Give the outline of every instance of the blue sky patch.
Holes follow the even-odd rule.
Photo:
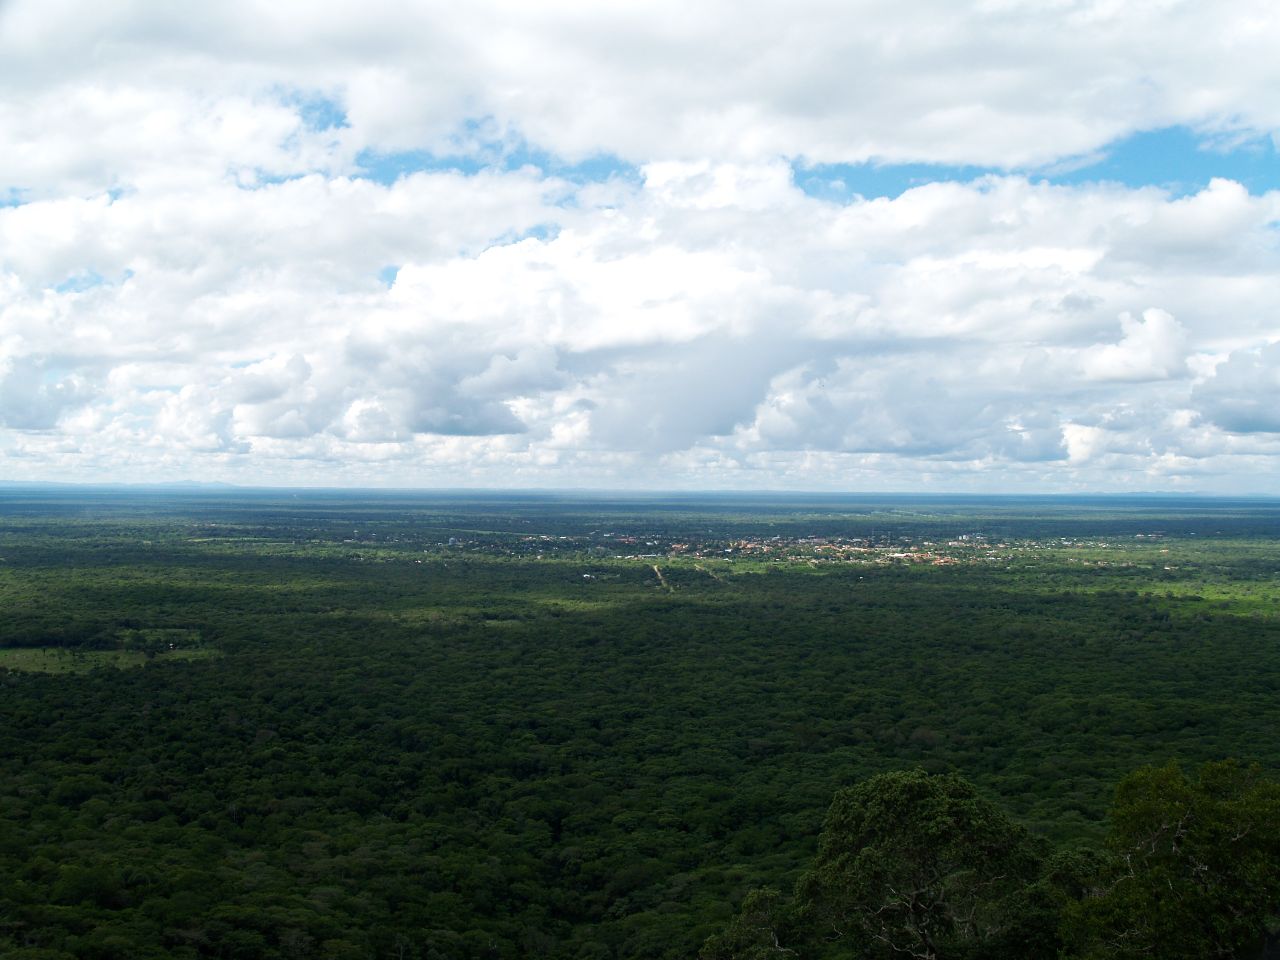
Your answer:
[[[868,199],[897,197],[909,189],[933,182],[968,182],[985,175],[1022,174],[1033,180],[1069,185],[1105,182],[1136,188],[1156,185],[1177,197],[1199,192],[1215,177],[1238,181],[1254,195],[1280,188],[1280,156],[1270,138],[1239,142],[1207,138],[1186,127],[1173,127],[1133,134],[1087,157],[1070,160],[1039,169],[1009,170],[993,167],[930,164],[792,164],[796,186],[812,197],[835,202],[849,202],[858,196]]]
[[[543,242],[553,240],[560,234],[560,226],[552,223],[537,224],[522,232],[513,236],[510,242],[519,242],[526,239],[536,239]]]
[[[533,166],[548,174],[579,184],[604,182],[613,178],[617,178],[638,181],[640,177],[639,169],[615,156],[607,154],[598,154],[573,163],[566,162],[545,151],[539,150],[523,143],[504,156],[505,169],[518,169],[525,166]]]
[[[1238,181],[1254,195],[1280,188],[1280,156],[1269,138],[1233,143],[1208,139],[1185,127],[1173,127],[1134,134],[1105,148],[1100,158],[1086,166],[1046,176],[1051,182],[1071,184],[1097,182],[1116,182],[1130,187],[1159,186],[1178,196],[1199,192],[1215,177]]]
[[[389,265],[382,268],[378,274],[378,279],[388,288],[393,287],[401,267],[397,265]]]
[[[253,170],[253,178],[251,182],[241,181],[238,185],[239,189],[251,191],[264,189],[273,186],[302,179],[314,175],[315,171],[310,171],[299,173],[279,174],[266,171],[256,166]]]
[[[931,164],[828,164],[806,165],[795,161],[792,165],[794,182],[806,194],[827,201],[848,203],[860,196],[866,199],[895,198],[912,188],[942,181],[967,182],[994,171],[990,168]]]
[[[90,269],[73,273],[52,288],[58,294],[86,292],[85,291],[103,286],[117,286],[126,282],[135,275],[133,270],[127,269],[114,281],[103,276],[96,271]]]
[[[639,169],[610,155],[599,155],[574,163],[565,162],[546,152],[521,147],[503,152],[487,151],[471,154],[438,154],[427,151],[405,151],[384,153],[366,149],[357,155],[356,162],[364,178],[386,185],[392,184],[400,178],[419,172],[454,172],[473,176],[485,170],[514,171],[531,165],[546,174],[580,184],[606,181],[611,178],[639,179]]]
[[[407,151],[384,153],[366,149],[357,154],[356,163],[360,171],[359,176],[384,185],[392,184],[402,177],[419,172],[455,171],[471,174],[479,171],[483,165],[466,158],[440,158],[426,151]]]
[[[318,95],[292,97],[287,101],[295,105],[303,122],[307,129],[318,132],[334,129],[350,127],[346,111],[337,101]]]
[[[1280,187],[1280,156],[1270,138],[1236,141],[1210,138],[1185,127],[1171,127],[1129,135],[1092,155],[1033,169],[1005,169],[991,166],[908,163],[809,164],[800,159],[791,164],[796,185],[808,195],[834,202],[850,202],[857,198],[895,198],[910,189],[935,182],[969,182],[986,175],[1023,174],[1036,181],[1071,185],[1102,182],[1118,183],[1130,187],[1158,186],[1177,196],[1198,192],[1217,176],[1241,182],[1254,195]],[[455,140],[458,149],[439,152],[424,150],[385,152],[365,149],[355,159],[363,177],[386,185],[417,172],[454,172],[470,176],[486,170],[511,171],[526,167],[579,184],[603,182],[616,177],[639,183],[640,169],[612,154],[600,154],[571,163],[522,139],[496,138],[490,120],[468,120]],[[346,124],[345,115],[331,101],[309,101],[318,129]]]
[[[640,179],[638,168],[611,154],[602,153],[572,162],[530,144],[522,138],[499,135],[495,122],[488,118],[466,120],[453,140],[457,148],[440,151],[418,150],[387,152],[366,149],[357,155],[356,162],[365,178],[388,185],[405,176],[420,172],[455,172],[470,176],[486,170],[512,171],[533,166],[547,176],[557,177],[579,184],[602,182],[619,177],[636,181]]]
[[[65,293],[79,293],[106,284],[107,280],[94,270],[85,270],[73,274],[53,287],[54,291],[60,294]]]

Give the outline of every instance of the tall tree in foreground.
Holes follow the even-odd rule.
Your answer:
[[[796,950],[783,944],[793,942],[795,934],[789,929],[791,913],[778,891],[771,888],[759,888],[749,892],[744,899],[738,914],[723,933],[708,938],[699,954],[700,960],[784,960],[798,956]]]
[[[801,923],[815,940],[820,954],[874,958],[887,957],[948,960],[1042,955],[1042,933],[1035,930],[1034,887],[1041,865],[1035,840],[959,776],[932,776],[918,770],[880,775],[837,794],[828,813],[814,866],[797,885],[797,905]]]
[[[1115,860],[1100,895],[1083,899],[1069,914],[1068,925],[1078,955],[1089,960],[1143,958],[1166,960],[1246,957],[1258,954],[1280,907],[1280,784],[1264,779],[1259,768],[1226,761],[1202,766],[1197,780],[1190,780],[1177,765],[1140,769],[1120,783],[1112,815],[1112,832],[1109,842]]]

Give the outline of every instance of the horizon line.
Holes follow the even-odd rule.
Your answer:
[[[466,494],[538,496],[636,497],[649,499],[687,497],[817,497],[840,498],[863,497],[885,498],[962,499],[991,498],[1018,499],[1116,499],[1131,498],[1280,501],[1280,494],[1259,492],[1233,493],[1206,491],[1137,490],[1127,491],[1046,491],[878,490],[783,488],[746,489],[736,488],[693,488],[535,487],[446,486],[400,487],[305,485],[240,484],[222,481],[94,481],[0,480],[0,493],[23,489],[97,490],[119,492],[217,493],[221,492],[317,494],[450,495]]]

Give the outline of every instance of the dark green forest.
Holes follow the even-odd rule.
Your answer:
[[[0,487],[0,955],[25,960],[188,958],[656,958],[801,956],[1078,957],[1257,955],[1277,912],[1277,776],[1280,772],[1280,502],[1161,498],[637,497],[238,491],[140,491]],[[925,852],[944,893],[888,932],[865,918],[897,916],[884,900]]]

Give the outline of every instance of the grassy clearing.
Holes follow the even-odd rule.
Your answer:
[[[57,674],[86,673],[101,666],[122,669],[144,666],[148,661],[147,654],[138,650],[99,650],[88,651],[49,647],[37,648],[18,648],[0,649],[0,670]],[[157,661],[186,661],[204,659],[219,656],[221,652],[213,649],[180,649],[158,653],[153,659]]]

